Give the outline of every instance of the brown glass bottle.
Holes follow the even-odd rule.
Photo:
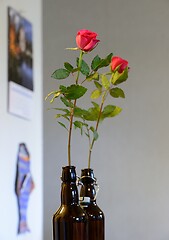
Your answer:
[[[88,216],[88,240],[104,240],[105,233],[104,232],[104,214],[102,210],[100,209],[96,203],[96,191],[95,187],[96,183],[96,179],[94,176],[93,170],[91,169],[82,169],[81,174],[81,180],[82,184],[80,194],[80,203],[83,209],[84,209]]]
[[[87,217],[84,211],[80,206],[79,204],[78,193],[76,182],[76,174],[75,167],[73,166],[65,166],[67,167],[63,167],[61,181],[62,179],[61,196],[61,205],[60,207],[53,216],[53,240],[88,240],[87,235]]]

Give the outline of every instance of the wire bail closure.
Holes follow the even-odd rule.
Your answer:
[[[98,183],[97,182],[97,178],[89,176],[83,176],[81,177],[77,176],[77,185],[80,186],[84,186],[83,182],[82,181],[83,178],[89,178],[93,180],[93,183],[92,183],[95,187],[96,194],[95,195],[94,199],[91,199],[95,201],[97,197],[98,193],[100,189]]]
[[[77,174],[77,178],[76,182],[77,186],[83,186],[84,185],[81,180],[81,179]]]

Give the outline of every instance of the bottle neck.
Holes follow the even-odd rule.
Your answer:
[[[78,204],[78,192],[76,182],[76,174],[75,167],[73,166],[65,166],[67,167],[63,167],[62,171],[62,175],[61,180],[62,178],[61,196],[61,204],[64,205],[69,205]]]
[[[77,187],[75,182],[67,183],[69,182],[64,182],[62,183],[61,194],[61,204],[64,205],[71,205],[78,204],[78,192]]]
[[[95,190],[96,184],[96,177],[95,179],[94,174],[93,169],[86,168],[88,169],[82,169],[81,174],[81,179],[82,185],[80,193],[80,197],[81,203],[96,203],[96,188]]]

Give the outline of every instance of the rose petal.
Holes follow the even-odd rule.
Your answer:
[[[98,43],[100,40],[94,39],[92,39],[89,44],[85,46],[83,50],[86,51],[90,51],[95,48],[95,47]]]
[[[81,49],[82,49],[91,41],[89,39],[83,36],[79,35],[77,35],[76,40],[77,46]]]

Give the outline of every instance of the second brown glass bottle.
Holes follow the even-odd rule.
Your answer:
[[[99,208],[96,202],[96,188],[95,190],[96,182],[96,178],[94,177],[94,173],[92,169],[86,168],[88,169],[82,169],[81,172],[81,182],[82,184],[80,192],[80,204],[81,206],[85,211],[88,216],[88,240],[104,240],[105,235],[104,230],[104,215],[103,211]]]

